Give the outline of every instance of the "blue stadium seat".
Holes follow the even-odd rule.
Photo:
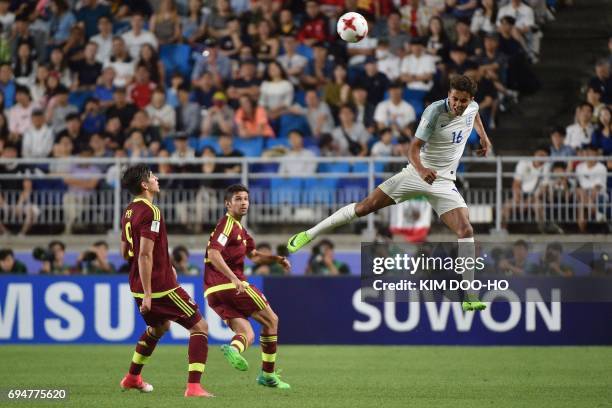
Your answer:
[[[277,136],[280,138],[287,138],[290,132],[294,130],[297,130],[301,132],[303,136],[308,137],[312,134],[308,122],[304,116],[291,114],[285,114],[280,117],[279,131]]]
[[[309,60],[313,60],[314,58],[314,53],[312,48],[304,44],[300,43],[297,47],[296,49],[296,53],[305,57]]]
[[[405,88],[403,94],[403,99],[406,101],[414,108],[417,118],[421,116],[424,110],[424,99],[428,91],[413,90]]]
[[[288,148],[290,147],[289,139],[287,138],[282,138],[276,137],[278,138],[267,138],[266,141],[266,146],[265,144],[266,149],[270,149],[277,146],[284,146]]]
[[[271,204],[296,204],[300,202],[302,183],[302,179],[290,178],[275,178],[270,180],[270,186]]]
[[[199,139],[197,149],[198,153],[199,153],[206,147],[210,147],[214,149],[217,154],[221,151],[220,150],[217,139],[213,137],[205,137]]]
[[[257,137],[255,138],[246,139],[238,138],[234,138],[234,148],[242,152],[245,156],[250,157],[260,157],[263,151],[264,143],[264,137]]]
[[[167,137],[162,140],[162,148],[166,150],[170,153],[173,153],[175,150],[174,139],[171,137]]]
[[[160,58],[164,65],[166,70],[166,78],[171,78],[172,74],[177,71],[181,73],[183,76],[187,77],[191,74],[192,65],[190,60],[191,56],[191,46],[184,44],[168,44],[160,46]]]
[[[294,103],[296,103],[302,106],[306,106],[305,97],[305,91],[299,89],[295,91],[294,98]]]
[[[349,173],[351,170],[351,163],[345,162],[338,162],[336,163],[328,162],[326,163],[322,163],[319,165],[318,172],[321,173]]]
[[[333,204],[338,185],[338,178],[308,178],[304,180],[303,192],[304,190],[304,202],[311,204],[320,203],[329,204]]]

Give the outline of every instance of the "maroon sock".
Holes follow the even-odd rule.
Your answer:
[[[277,334],[261,334],[260,339],[260,343],[262,351],[262,370],[267,373],[273,373],[274,371],[276,355],[277,347]]]
[[[188,383],[200,383],[202,374],[203,374],[205,368],[205,364],[207,360],[208,346],[208,338],[206,333],[200,332],[195,332],[190,335],[190,337],[188,349],[189,363]]]
[[[143,366],[147,361],[153,352],[160,338],[154,336],[149,332],[151,327],[147,327],[145,331],[141,336],[136,346],[131,365],[130,364],[129,373],[133,375],[138,375],[141,373]]]

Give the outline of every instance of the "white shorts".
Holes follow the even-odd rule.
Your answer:
[[[464,207],[467,208],[465,201],[452,180],[437,178],[432,185],[425,182],[416,171],[413,166],[408,166],[378,186],[382,191],[394,200],[396,204],[418,196],[425,196],[432,207],[439,216],[451,210]]]

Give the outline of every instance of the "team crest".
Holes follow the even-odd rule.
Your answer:
[[[132,209],[128,209],[125,214],[125,217],[129,219],[129,217],[130,219],[133,213],[133,210]]]

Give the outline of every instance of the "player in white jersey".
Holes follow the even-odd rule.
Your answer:
[[[433,103],[425,109],[409,151],[410,164],[399,173],[382,183],[366,198],[358,203],[352,203],[342,208],[310,229],[296,234],[289,239],[287,247],[292,254],[319,236],[353,220],[385,207],[405,201],[415,196],[424,195],[442,220],[457,236],[459,244],[459,256],[463,255],[474,258],[474,243],[473,232],[466,203],[454,184],[458,164],[464,150],[467,140],[474,127],[480,138],[481,149],[477,151],[478,155],[485,156],[492,146],[483,126],[474,97],[477,89],[474,81],[465,75],[452,77],[447,98]],[[486,306],[469,292],[463,304],[464,310],[482,310]],[[464,273],[463,279],[473,280],[473,269]]]

